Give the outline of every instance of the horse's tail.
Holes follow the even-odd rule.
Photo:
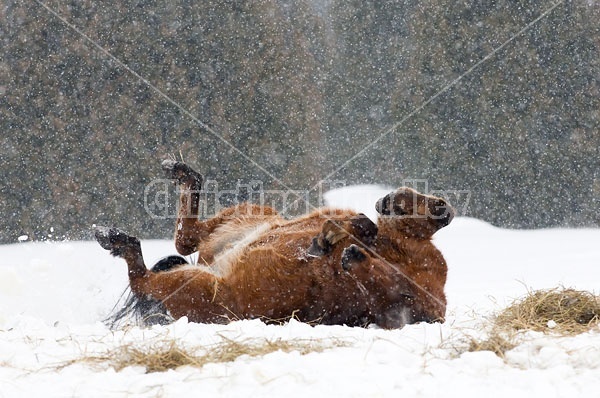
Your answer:
[[[103,322],[112,329],[118,328],[128,321],[135,325],[150,326],[157,324],[162,325],[169,324],[174,320],[168,312],[162,302],[149,296],[139,296],[133,293],[128,285],[121,295],[117,303],[113,308],[110,315]],[[185,258],[177,255],[172,255],[161,259],[151,268],[151,272],[157,273],[171,270],[188,263]]]

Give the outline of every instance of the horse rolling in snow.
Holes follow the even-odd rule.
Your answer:
[[[408,323],[444,321],[446,303],[444,291],[447,269],[444,258],[431,241],[431,235],[451,222],[455,212],[444,199],[421,194],[410,188],[400,188],[380,199],[375,206],[379,215],[376,225],[363,215],[349,210],[321,209],[302,217],[286,220],[272,208],[245,203],[225,209],[214,217],[206,220],[199,220],[198,216],[203,177],[184,163],[167,160],[161,164],[167,175],[179,185],[180,196],[175,229],[175,247],[182,256],[199,251],[199,264],[189,266],[183,257],[171,256],[162,260],[150,270],[145,266],[139,240],[115,228],[96,227],[95,236],[101,246],[115,256],[123,258],[127,264],[131,295],[127,303],[112,319],[117,320],[137,311],[142,317],[168,314],[175,319],[185,316],[192,322],[224,323],[234,319],[260,318],[266,321],[279,321],[295,317],[298,321],[355,326],[374,324],[384,328],[398,328]]]

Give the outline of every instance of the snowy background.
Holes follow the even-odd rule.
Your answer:
[[[600,277],[600,229],[504,230],[475,219],[462,217],[435,235],[435,242],[447,259],[449,267],[447,321],[443,324],[416,324],[397,330],[365,329],[340,326],[311,326],[293,321],[283,325],[266,325],[259,321],[239,321],[224,325],[192,324],[183,319],[167,326],[110,330],[100,322],[109,312],[127,283],[125,265],[122,260],[112,258],[94,242],[27,242],[0,246],[0,397],[173,397],[192,394],[200,396],[357,397],[587,397],[596,396],[600,388],[600,335],[598,330],[573,337],[557,337],[529,332],[523,342],[501,359],[491,352],[460,353],[465,335],[484,336],[485,319],[530,289],[552,288],[560,285],[598,292]],[[224,338],[238,341],[285,340],[324,342],[333,348],[308,354],[276,352],[260,357],[241,357],[233,362],[207,365],[201,368],[186,366],[160,373],[146,373],[143,367],[129,367],[117,372],[106,363],[87,363],[77,359],[114,352],[127,343],[139,346],[173,340],[186,347],[201,347],[219,343]],[[332,203],[371,213],[374,199],[389,191],[381,188],[363,186],[331,192],[327,198]],[[174,252],[172,241],[144,240],[141,245],[148,263]]]
[[[265,189],[308,190],[323,180],[346,181],[346,185],[381,184],[397,187],[407,178],[427,179],[431,189],[467,189],[478,196],[469,206],[469,215],[506,228],[600,227],[600,78],[600,1],[584,0],[420,1],[412,0],[314,0],[196,1],[192,0],[99,2],[95,1],[5,0],[0,10],[0,214],[5,216],[0,227],[0,243],[14,243],[21,234],[40,241],[52,231],[53,238],[90,239],[89,223],[129,226],[129,231],[147,239],[169,239],[171,218],[148,218],[143,195],[150,182],[161,177],[160,162],[171,155],[183,159],[224,190],[234,190],[237,182],[261,181]]]

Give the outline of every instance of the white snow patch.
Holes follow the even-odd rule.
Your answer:
[[[393,191],[393,189],[377,185],[357,185],[353,186],[344,187],[325,192],[324,197],[325,205],[345,209],[350,209],[364,214],[376,223],[377,215],[375,208],[376,201]]]

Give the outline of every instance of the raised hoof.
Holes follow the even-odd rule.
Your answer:
[[[363,250],[356,245],[353,244],[343,250],[341,258],[341,263],[342,267],[345,271],[349,271],[352,267],[354,263],[364,261],[367,257]]]
[[[181,184],[191,184],[197,187],[201,187],[203,180],[202,175],[193,170],[190,166],[182,162],[167,159],[162,162],[161,165],[162,168],[165,173],[166,178],[172,179]]]
[[[109,250],[113,256],[121,256],[126,249],[132,249],[141,250],[139,239],[135,238],[116,228],[112,228],[101,226],[96,226],[94,229],[94,235],[100,246],[106,250]]]

